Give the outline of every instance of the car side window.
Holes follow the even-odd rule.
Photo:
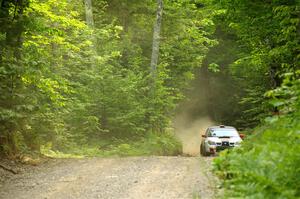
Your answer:
[[[211,130],[209,129],[207,129],[206,134],[207,137],[211,137]]]

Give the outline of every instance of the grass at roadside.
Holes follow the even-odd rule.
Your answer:
[[[300,157],[299,153],[300,149],[300,117],[299,113],[287,117],[283,117],[273,122],[256,129],[253,135],[246,140],[241,148],[234,150],[222,152],[219,157],[214,160],[214,171],[223,181],[223,185],[226,191],[225,198],[253,198],[257,199],[270,198],[300,198],[300,185],[299,181],[300,177]]]
[[[181,144],[174,136],[170,134],[165,133],[163,134],[150,134],[143,138],[138,139],[134,141],[127,139],[118,139],[114,138],[109,140],[105,139],[96,141],[88,145],[83,145],[81,146],[75,145],[63,151],[52,150],[51,144],[45,145],[41,147],[41,153],[47,156],[58,158],[71,158],[94,157],[99,157],[122,156],[131,156],[154,155],[177,155],[182,153],[182,148]]]

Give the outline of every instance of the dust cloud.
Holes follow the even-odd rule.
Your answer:
[[[204,134],[204,133],[207,128],[208,127],[213,125],[213,123],[210,118],[206,117],[201,118],[192,121],[188,120],[185,114],[184,114],[175,118],[174,124],[175,132],[176,136],[181,140],[183,147],[183,153],[189,155],[194,156],[198,155],[200,151],[201,135]]]
[[[202,67],[196,74],[196,78],[191,84],[189,89],[186,93],[187,98],[178,106],[173,122],[173,127],[175,131],[175,135],[182,141],[183,149],[183,153],[187,155],[195,156],[199,154],[200,150],[201,136],[205,131],[208,127],[214,125],[214,122],[211,118],[209,113],[211,112],[209,109],[209,93],[210,91],[207,72]]]

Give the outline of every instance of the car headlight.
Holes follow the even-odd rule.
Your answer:
[[[211,145],[216,145],[216,142],[208,140],[208,144]]]

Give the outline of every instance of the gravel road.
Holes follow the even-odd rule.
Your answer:
[[[21,174],[15,175],[11,177],[0,185],[0,199],[7,199],[95,199],[93,198],[114,199],[143,199],[151,198],[156,199],[160,198],[167,199],[177,199],[194,198],[209,199],[214,198],[214,188],[212,179],[209,170],[210,158],[206,159],[199,157],[131,157],[129,158],[102,158],[80,159],[56,159],[27,170]]]

